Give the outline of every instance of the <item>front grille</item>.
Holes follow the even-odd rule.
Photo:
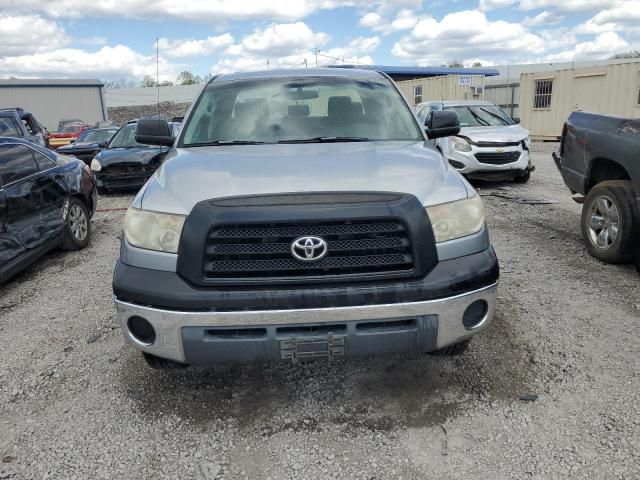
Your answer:
[[[414,268],[414,261],[409,233],[400,221],[393,219],[377,219],[373,220],[346,220],[330,222],[323,221],[263,224],[226,225],[214,227],[210,232],[205,247],[203,271],[205,280],[220,279],[242,279],[300,277],[319,277],[341,275],[368,275],[382,273],[411,273]],[[301,236],[320,236],[328,243],[328,253],[323,259],[313,262],[296,261],[291,252],[291,243]]]
[[[152,163],[154,164],[128,163],[119,163],[115,164],[106,166],[102,169],[103,173],[107,173],[113,175],[123,175],[121,176],[134,175],[146,174],[150,175],[153,174],[158,167],[158,164]]]
[[[515,162],[520,158],[521,152],[519,151],[511,151],[507,152],[480,152],[475,154],[476,159],[481,163],[485,164],[498,165],[503,165]]]

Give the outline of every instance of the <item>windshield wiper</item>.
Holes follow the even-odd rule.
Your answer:
[[[316,137],[304,139],[297,139],[283,140],[276,142],[281,144],[298,143],[326,143],[349,142],[366,142],[371,140],[367,137],[347,136],[319,136],[321,137]]]
[[[496,118],[500,121],[505,125],[510,125],[506,120],[497,114],[494,113],[486,109],[482,108],[479,109],[482,110],[482,111]]]
[[[265,144],[266,142],[259,141],[243,140],[214,140],[214,141],[194,143],[184,145],[187,147],[207,146],[230,145],[252,145]]]
[[[467,109],[480,125],[484,126],[488,126],[490,125],[489,122],[488,122],[477,114],[470,108]]]

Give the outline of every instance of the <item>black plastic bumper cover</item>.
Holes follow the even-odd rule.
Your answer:
[[[366,284],[301,287],[289,286],[230,288],[195,287],[173,272],[159,271],[130,266],[118,261],[113,277],[113,290],[116,297],[121,300],[160,308],[187,311],[223,311],[322,308],[424,301],[454,296],[492,285],[499,279],[499,267],[495,253],[492,247],[483,252],[440,262],[425,278],[404,281],[372,282]]]

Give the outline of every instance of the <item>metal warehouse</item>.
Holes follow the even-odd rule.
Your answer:
[[[103,94],[103,83],[98,80],[40,79],[36,80],[18,79],[10,79],[8,80],[0,80],[0,108],[20,107],[33,113],[39,121],[51,131],[56,131],[59,119],[79,119],[90,124],[108,119]]]
[[[534,137],[542,139],[557,139],[561,134],[563,123],[572,111],[579,110],[625,117],[640,118],[640,62],[622,63],[623,64],[600,65],[583,68],[531,73],[523,73],[520,78],[519,101],[521,121]]]

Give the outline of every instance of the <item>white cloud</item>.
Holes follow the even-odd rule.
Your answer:
[[[57,49],[46,53],[38,53],[0,58],[0,77],[6,77],[14,75],[21,77],[76,77],[110,79],[128,78],[141,79],[145,74],[156,75],[156,61],[155,56],[144,56],[123,45],[119,45],[112,47],[106,46],[94,52],[70,48]],[[165,58],[159,58],[160,80],[173,80],[184,66],[167,62]]]
[[[360,18],[359,25],[387,35],[394,32],[411,29],[417,24],[420,18],[413,10],[407,9],[400,9],[391,21],[385,21],[383,15],[375,12],[369,12]]]
[[[304,18],[320,10],[331,9],[347,6],[368,7],[372,2],[368,0],[239,0],[155,0],[151,3],[147,0],[101,0],[90,2],[80,2],[76,0],[1,0],[4,11],[42,12],[54,18],[110,17],[153,19],[172,18],[194,21],[221,22],[229,20],[249,20],[266,19],[280,21],[292,21]],[[378,0],[373,3],[392,8],[420,8],[422,0]]]
[[[69,39],[63,29],[55,23],[33,15],[20,15],[14,16],[0,15],[0,56],[19,55],[43,52],[62,47],[69,43]]]
[[[205,39],[199,40],[191,39],[171,40],[164,38],[158,39],[158,47],[166,56],[174,58],[190,57],[202,55],[209,55],[219,50],[232,44],[234,40],[231,34],[227,33],[217,36],[210,36]]]
[[[602,10],[586,22],[576,28],[576,33],[598,33],[610,31],[636,30],[640,30],[640,0],[628,0],[620,2],[612,8]]]
[[[617,34],[613,32],[608,32],[599,35],[592,41],[578,43],[571,49],[557,53],[548,55],[543,60],[547,62],[561,62],[603,59],[608,58],[615,53],[629,49],[629,44]]]
[[[599,10],[604,10],[615,5],[619,0],[543,0],[520,0],[520,8],[523,10],[529,10],[545,8],[554,8],[560,11],[567,12],[579,12]]]
[[[489,21],[483,12],[470,10],[448,14],[439,22],[431,17],[422,19],[414,28],[410,34],[400,39],[392,48],[392,53],[407,62],[423,64],[442,64],[454,59],[469,58],[484,58],[497,63],[505,63],[532,53],[541,54],[545,49],[544,42],[540,37],[528,31],[519,23],[510,23],[502,20]]]
[[[523,25],[527,26],[531,26],[548,25],[556,24],[562,21],[564,17],[560,15],[549,10],[545,10],[540,13],[532,17],[527,16],[523,21]]]
[[[294,23],[273,24],[264,29],[257,29],[252,33],[243,38],[241,44],[230,46],[229,52],[235,54],[260,54],[270,56],[285,56],[293,52],[300,51],[304,51],[324,45],[329,39],[328,35],[324,33],[315,33],[303,22],[298,22]]]
[[[231,54],[219,60],[211,69],[211,73],[215,74],[232,72],[283,68],[294,68],[315,67],[316,55],[314,50],[304,50],[293,51],[286,55],[277,57],[269,57],[262,54],[254,54],[243,52],[239,54]],[[379,45],[380,41],[378,37],[359,37],[354,39],[345,46],[318,51],[318,66],[342,63],[374,64],[373,58],[367,54],[374,50]]]
[[[492,10],[503,8],[510,6],[516,2],[516,0],[480,0],[479,5],[479,10],[485,12]]]

